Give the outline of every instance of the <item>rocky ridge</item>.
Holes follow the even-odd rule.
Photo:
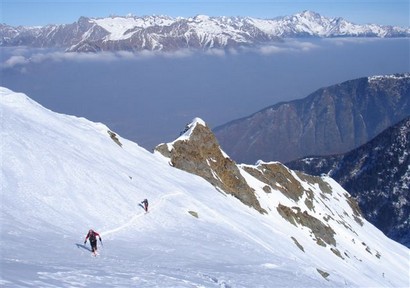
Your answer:
[[[260,205],[252,189],[241,174],[235,162],[230,159],[220,148],[215,136],[202,120],[196,118],[193,123],[189,124],[186,129],[188,135],[182,139],[175,141],[172,145],[166,144],[159,145],[155,149],[168,158],[170,158],[170,165],[177,168],[200,176],[205,179],[213,185],[219,190],[232,195],[239,199],[245,204],[254,208],[262,213],[266,212]]]
[[[185,129],[175,141],[158,145],[155,150],[168,159],[170,165],[174,167],[202,177],[210,183],[219,191],[227,195],[232,195],[246,205],[255,209],[263,214],[269,214],[274,212],[265,203],[267,197],[280,199],[276,205],[276,212],[289,223],[301,229],[308,229],[308,235],[319,245],[327,248],[337,256],[343,259],[349,255],[348,251],[344,251],[339,246],[334,225],[339,225],[356,233],[347,219],[351,219],[359,226],[363,226],[363,219],[359,207],[346,191],[335,191],[333,181],[326,177],[312,176],[291,170],[279,162],[260,162],[255,165],[236,164],[227,154],[222,151],[215,137],[212,132],[203,120],[196,118],[193,122],[187,125]],[[331,212],[328,201],[336,200],[344,203],[346,211],[338,213]],[[296,239],[292,239],[299,248],[304,251]],[[370,254],[381,256],[374,249]],[[370,251],[372,250],[367,245],[363,244]]]

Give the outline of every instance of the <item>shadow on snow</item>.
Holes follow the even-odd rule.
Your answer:
[[[92,250],[88,247],[85,245],[76,243],[75,246],[76,244],[77,248],[81,248],[87,250],[87,251],[92,252]]]

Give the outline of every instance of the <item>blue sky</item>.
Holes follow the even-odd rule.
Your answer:
[[[175,17],[180,16],[185,17],[203,14],[214,16],[248,16],[260,18],[273,18],[279,16],[289,15],[306,10],[311,10],[328,17],[342,17],[354,23],[361,24],[370,23],[386,25],[410,26],[410,0],[292,0],[226,0],[222,1],[210,0],[205,1],[187,0],[172,1],[146,0],[139,1],[133,0],[90,0],[86,1],[72,0],[0,0],[0,22],[13,26],[24,25],[68,24],[77,21],[80,16],[95,17],[105,17],[111,15],[118,15],[123,16],[130,13],[138,16],[147,15],[167,15]]]

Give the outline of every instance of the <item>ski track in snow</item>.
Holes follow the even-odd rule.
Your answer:
[[[141,212],[143,213],[139,213],[132,217],[129,221],[122,225],[114,229],[109,230],[107,231],[101,232],[101,236],[106,236],[120,231],[124,229],[133,225],[139,218],[143,217],[146,213],[147,212]],[[177,192],[175,193],[167,194],[160,197],[158,201],[151,204],[148,206],[150,207],[148,213],[149,213],[154,210],[155,211],[164,201],[167,198],[175,196],[180,195],[183,193],[181,192]]]

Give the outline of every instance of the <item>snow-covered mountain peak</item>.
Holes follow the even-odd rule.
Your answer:
[[[311,20],[313,20],[317,21],[323,19],[321,18],[325,18],[320,15],[320,14],[313,11],[307,10],[305,10],[300,13],[296,13],[295,16],[299,18],[303,18]]]
[[[206,123],[201,118],[197,117],[193,119],[191,123],[187,124],[183,132],[181,132],[181,136],[176,140],[183,138],[184,137],[190,138],[189,137],[192,133],[193,129],[194,130],[197,125],[201,125],[205,127],[207,127]]]
[[[2,248],[0,284],[4,287],[32,286],[51,287],[78,286],[123,287],[269,287],[274,283],[280,286],[305,287],[319,287],[408,286],[408,249],[390,240],[366,221],[360,222],[355,219],[354,202],[350,202],[347,192],[329,177],[313,177],[295,172],[278,163],[261,163],[257,167],[237,165],[220,151],[210,130],[199,120],[194,121],[189,139],[173,141],[171,152],[164,146],[172,158],[149,152],[108,129],[105,125],[81,118],[53,113],[22,94],[2,88],[0,92],[0,109],[2,117],[0,136],[2,140],[1,191],[2,200],[0,242]],[[102,235],[103,246],[99,243],[100,256],[90,258],[88,245],[83,245],[85,234],[91,227]],[[213,182],[176,168],[178,164],[191,165],[192,169],[210,171],[209,177]],[[149,201],[149,213],[145,214],[139,204],[146,197]]]
[[[207,15],[198,14],[200,15],[196,15],[193,19],[196,21],[207,21],[211,20],[211,17]]]
[[[261,213],[266,213],[249,184],[241,174],[241,172],[234,161],[229,158],[221,149],[215,136],[202,119],[195,118],[192,123],[186,126],[184,134],[171,143],[159,145],[154,149],[169,159],[170,165],[177,168],[199,176],[203,178],[213,185],[217,189],[226,193],[232,195],[247,205],[254,208]]]

